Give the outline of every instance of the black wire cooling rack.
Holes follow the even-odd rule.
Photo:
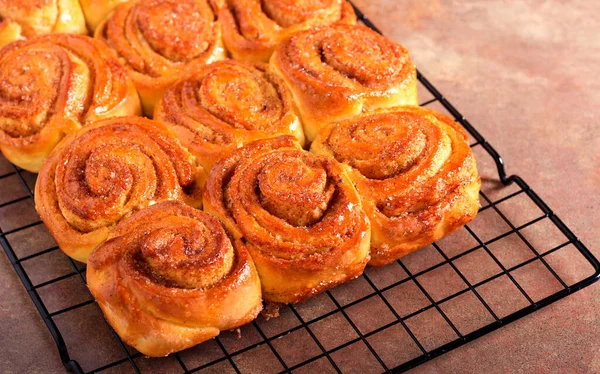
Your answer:
[[[482,207],[476,219],[458,232],[383,268],[370,268],[359,278],[298,305],[282,308],[280,317],[268,321],[261,318],[241,329],[241,340],[236,332],[224,332],[216,339],[163,359],[149,359],[124,344],[103,318],[85,285],[85,266],[70,259],[59,251],[33,209],[33,191],[36,175],[20,170],[0,158],[0,242],[55,341],[63,364],[73,372],[198,372],[206,369],[218,372],[346,372],[358,368],[363,372],[403,372],[510,323],[591,284],[600,278],[600,263],[533,190],[517,175],[507,176],[501,157],[483,137],[423,75],[419,74],[420,87],[428,98],[423,104],[448,113],[467,129],[475,142],[471,144],[482,173],[498,174],[499,180],[484,180],[481,196]],[[380,31],[356,8],[360,20],[375,31]]]

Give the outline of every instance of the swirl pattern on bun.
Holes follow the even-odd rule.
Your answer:
[[[120,221],[144,207],[166,200],[180,200],[196,207],[201,207],[201,197],[205,174],[204,170],[196,164],[195,157],[182,147],[171,132],[164,125],[139,117],[118,117],[96,122],[85,127],[80,131],[64,139],[44,163],[37,180],[35,199],[37,211],[62,251],[78,261],[86,262],[92,249],[106,239]]]
[[[226,46],[235,59],[242,60],[267,62],[272,54],[276,45],[296,32],[323,25],[336,24],[356,24],[356,17],[351,5],[344,0],[227,0],[225,5],[219,13],[219,19],[223,27],[223,38]]]
[[[44,159],[65,135],[76,131],[86,123],[109,117],[140,114],[140,103],[134,87],[121,66],[108,48],[101,43],[86,36],[58,34],[42,36],[16,42],[0,50],[0,149],[8,160],[29,171],[38,172]]]
[[[221,160],[212,168],[204,195],[205,210],[219,218],[233,237],[244,241],[254,260],[261,280],[265,300],[280,303],[295,303],[360,275],[368,261],[370,226],[355,188],[342,166],[331,158],[316,156],[305,151],[289,136],[256,141],[235,151],[232,155]]]
[[[292,96],[281,79],[269,72],[265,64],[226,60],[204,66],[170,88],[155,109],[155,119],[169,125],[188,149],[196,155],[206,170],[210,170],[214,163],[237,148],[254,140],[285,134],[294,135],[300,143],[304,145],[304,136],[302,128]]]
[[[311,146],[311,152],[322,155],[330,155],[345,164],[358,190],[372,226],[370,265],[384,265],[449,234],[473,219],[478,212],[480,180],[466,131],[447,116],[429,109],[417,107],[399,107],[381,110],[328,126],[321,131]]]
[[[147,116],[152,116],[155,106],[167,88],[183,76],[185,72],[193,71],[202,66],[225,58],[226,54],[222,44],[220,25],[216,22],[215,7],[206,0],[150,0],[124,3],[118,6],[112,14],[95,30],[95,38],[101,40],[115,51],[126,68],[140,95],[144,111]]]
[[[280,75],[291,90],[301,115],[307,139],[312,142],[319,129],[326,124],[338,121],[380,108],[402,105],[417,105],[416,70],[410,58],[408,51],[398,44],[363,26],[353,25],[334,25],[326,27],[320,27],[298,33],[280,44],[271,58],[271,66],[276,74]]]
[[[162,356],[191,347],[218,335],[220,331],[234,329],[255,319],[262,308],[260,281],[248,252],[240,242],[232,243],[217,219],[178,201],[171,201],[157,204],[136,213],[119,224],[109,239],[94,250],[90,257],[87,270],[88,285],[109,322],[123,340],[147,356]]]

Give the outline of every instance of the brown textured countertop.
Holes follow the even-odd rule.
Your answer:
[[[389,36],[409,49],[418,67],[503,155],[509,173],[519,173],[595,254],[600,257],[600,129],[600,81],[598,74],[600,22],[600,3],[591,1],[527,0],[502,1],[380,0],[356,0],[356,4]],[[600,282],[518,321],[417,368],[414,373],[437,372],[600,372]],[[4,372],[63,372],[54,343],[46,328],[5,256],[0,254],[0,349],[0,366]]]

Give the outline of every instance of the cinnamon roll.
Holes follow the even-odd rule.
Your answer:
[[[261,63],[249,63],[231,60],[226,60],[202,67],[188,78],[171,87],[156,107],[154,117],[172,127],[185,146],[198,157],[199,161],[208,172],[217,160],[227,155],[237,148],[254,140],[285,134],[294,135],[300,143],[304,145],[304,135],[295,105],[289,91],[281,79],[267,71],[267,66]]]
[[[292,92],[301,115],[307,139],[312,142],[321,127],[325,124],[338,121],[380,108],[402,105],[417,105],[416,71],[407,51],[400,45],[363,26],[351,25],[334,25],[300,32],[280,44],[271,58],[271,65],[274,72],[282,77]]]
[[[243,240],[256,265],[260,277],[265,300],[278,303],[296,303],[361,274],[369,258],[370,226],[355,188],[342,166],[332,158],[314,155],[302,150],[292,136],[283,136],[275,138],[259,140],[237,150],[216,164],[209,175],[204,196],[205,211],[214,215],[220,219],[233,238]]]
[[[88,122],[115,116],[141,114],[138,96],[126,73],[108,48],[94,39],[84,36],[61,34],[52,34],[15,42],[0,51],[0,149],[8,160],[25,169],[34,172],[38,171],[44,159],[64,136],[75,131]]]
[[[218,221],[209,215],[176,201],[157,204],[137,212],[117,226],[110,239],[96,248],[90,256],[87,269],[88,286],[108,321],[123,340],[146,356],[162,356],[191,347],[216,336],[223,330],[234,329],[255,319],[262,308],[260,281],[247,250],[239,241],[232,244],[225,231]]]
[[[481,183],[465,130],[447,116],[426,108],[414,107],[399,107],[379,110],[371,114],[366,114],[323,128],[311,146],[311,153],[333,156],[348,167],[350,176],[357,188],[371,223],[371,265],[378,266],[386,264],[447,235],[471,221],[478,212],[479,204],[478,195]]]
[[[78,132],[67,137],[58,145],[44,163],[37,180],[35,197],[36,209],[62,251],[78,261],[86,262],[92,249],[106,239],[117,223],[134,212],[154,203],[167,200],[181,200],[195,207],[201,207],[201,197],[205,174],[203,169],[195,163],[195,157],[182,147],[173,134],[163,125],[141,117],[119,117],[99,121],[86,126]]]
[[[24,36],[29,37],[52,33],[61,33],[88,34],[83,13],[78,0],[0,0],[0,16],[4,19],[8,19],[20,25]]]
[[[219,14],[219,19],[223,27],[223,37],[226,47],[236,59],[242,60],[267,62],[272,54],[276,45],[294,33],[321,25],[336,24],[356,24],[356,17],[351,5],[346,0],[294,0],[227,0],[225,5]]]
[[[202,66],[225,58],[226,54],[222,44],[220,25],[216,22],[215,9],[207,0],[151,0],[126,3],[119,5],[111,16],[104,21],[96,30],[95,37],[114,49],[127,69],[140,95],[144,112],[148,116],[152,116],[156,104],[163,95],[166,89],[181,77],[185,72],[194,71]]]

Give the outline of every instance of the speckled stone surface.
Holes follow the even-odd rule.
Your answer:
[[[592,1],[492,0],[442,1],[430,0],[376,1],[357,0],[356,4],[389,36],[409,49],[417,66],[479,130],[504,158],[508,172],[521,175],[595,254],[600,257],[600,81],[597,62],[600,58],[600,3]],[[414,373],[442,372],[457,373],[504,372],[508,373],[557,372],[600,373],[600,285],[598,283],[525,318],[419,367]]]
[[[596,255],[600,257],[600,129],[600,80],[598,72],[600,57],[600,3],[594,1],[490,0],[449,1],[423,0],[356,0],[356,4],[389,36],[407,47],[420,70],[436,85],[502,154],[507,164],[507,172],[521,175]],[[417,368],[414,373],[553,372],[600,373],[600,283],[590,287],[484,337]],[[0,254],[0,367],[2,372],[63,372],[54,342],[5,256]],[[332,358],[344,357],[348,368],[361,367],[351,360],[367,349],[360,343],[340,351]],[[237,366],[250,368],[261,353],[258,349],[236,357]],[[314,325],[315,335],[330,322],[341,338],[344,322],[334,317]],[[360,318],[369,314],[355,308],[349,310],[365,329],[378,322]],[[317,300],[299,309],[308,316],[327,306]],[[359,282],[336,293],[349,292],[348,298],[360,291]],[[408,266],[420,267],[419,257],[427,257],[426,250],[409,260]],[[83,319],[77,327],[92,334],[96,331]],[[263,324],[268,330],[286,322],[285,314],[279,321]],[[492,168],[481,171],[484,178],[495,178]],[[317,371],[327,360],[318,360],[310,367]],[[398,335],[391,332],[382,342],[397,340]],[[81,336],[75,331],[76,340],[94,339],[93,335]],[[244,338],[252,340],[257,334],[243,331]],[[7,216],[0,216],[0,224],[8,225]],[[203,347],[205,356],[212,354],[209,345]],[[87,352],[91,357],[112,352]],[[389,297],[404,297],[410,293],[406,289],[402,294]],[[233,338],[231,345],[246,344]],[[50,300],[58,309],[61,300]],[[378,306],[364,303],[371,310]],[[54,266],[63,267],[58,258]],[[228,337],[223,337],[224,344],[228,345]],[[2,185],[3,192],[11,189]],[[14,183],[6,179],[1,183]]]

